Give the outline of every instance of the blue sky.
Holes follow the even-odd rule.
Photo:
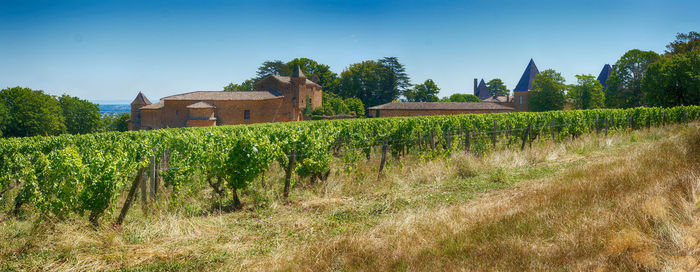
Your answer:
[[[572,84],[576,74],[598,74],[605,63],[613,63],[627,50],[635,48],[662,52],[677,32],[700,31],[699,1],[331,1],[9,1],[0,0],[0,88],[21,86],[44,90],[52,94],[68,94],[91,100],[130,100],[141,90],[152,100],[175,93],[198,90],[220,90],[230,82],[239,82],[254,76],[257,67],[265,60],[290,60],[296,57],[307,57],[330,66],[333,71],[340,73],[352,63],[394,55],[404,64],[414,84],[432,78],[441,89],[440,97],[456,93],[473,93],[473,78],[501,78],[510,89],[515,86],[530,58],[534,59],[540,70],[551,68],[560,72]]]

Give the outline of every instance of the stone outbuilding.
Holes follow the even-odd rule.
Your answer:
[[[368,108],[369,115],[373,117],[417,116],[434,115],[471,114],[513,112],[513,108],[502,105],[498,103],[480,102],[393,102]]]
[[[320,85],[307,78],[298,66],[292,77],[284,76],[270,75],[256,83],[256,91],[233,92],[219,91],[198,91],[174,95],[163,98],[156,103],[152,103],[140,92],[131,104],[131,119],[129,125],[129,130],[144,130],[180,127],[194,127],[272,122],[298,121],[303,120],[302,110],[309,106],[316,108],[322,106],[322,90]]]

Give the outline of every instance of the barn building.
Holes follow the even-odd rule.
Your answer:
[[[298,66],[292,76],[269,75],[256,83],[256,91],[242,92],[210,91],[198,91],[174,95],[162,98],[157,103],[151,103],[145,95],[140,92],[131,104],[131,119],[129,125],[129,130],[145,130],[165,128],[210,126],[272,122],[298,121],[303,119],[302,111],[309,105],[314,108],[320,107],[322,103],[322,87],[307,78]]]

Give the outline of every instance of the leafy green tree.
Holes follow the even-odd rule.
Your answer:
[[[102,125],[104,131],[118,131],[122,132],[124,131],[128,131],[128,122],[131,117],[129,113],[124,113],[115,116],[111,115],[106,115],[102,116]]]
[[[468,94],[464,94],[457,93],[453,94],[448,97],[444,97],[439,100],[441,102],[480,102],[482,101],[475,96],[476,95]]]
[[[5,105],[4,101],[0,100],[0,137],[2,137],[5,130],[6,125],[10,117],[9,114],[9,112],[6,105]]]
[[[505,85],[501,79],[496,78],[487,82],[487,87],[491,92],[493,94],[497,96],[506,96],[511,93],[510,92]]]
[[[63,110],[63,114],[65,118],[65,125],[68,133],[75,134],[79,134],[94,133],[100,131],[102,128],[100,110],[97,105],[86,100],[64,94],[58,98],[58,100]]]
[[[380,70],[382,73],[382,90],[386,90],[392,93],[397,93],[400,95],[411,87],[410,79],[405,71],[405,66],[399,62],[397,57],[386,57],[377,61],[381,69]]]
[[[289,68],[289,66],[285,63],[280,60],[276,60],[272,61],[265,61],[258,69],[256,73],[258,80],[269,75],[291,76],[293,70]]]
[[[677,33],[676,40],[667,45],[666,48],[667,48],[666,55],[684,54],[686,53],[695,52],[695,54],[700,54],[700,33],[692,31],[687,34],[681,33]]]
[[[360,99],[356,98],[347,98],[343,101],[349,110],[348,114],[349,113],[355,113],[357,117],[365,116],[364,115],[364,109],[365,109],[364,105]]]
[[[373,106],[389,102],[398,97],[399,93],[397,92],[391,92],[387,95],[383,95],[383,90],[380,89],[381,83],[381,75],[377,72],[380,68],[378,63],[375,61],[369,60],[350,65],[346,70],[341,73],[339,90],[338,94],[342,97],[354,97],[358,98],[367,106]],[[385,98],[388,96],[390,99]]]
[[[649,66],[641,84],[647,104],[651,106],[660,106],[669,107],[683,105],[700,105],[700,54],[692,53],[674,54],[669,57],[662,58]]]
[[[63,112],[58,100],[53,96],[46,94],[42,91],[19,87],[15,87],[0,90],[0,98],[5,104],[9,113],[9,117],[6,127],[5,136],[16,137],[43,135],[55,135],[65,131],[65,126]]]
[[[642,106],[644,103],[644,94],[641,89],[641,83],[648,66],[659,59],[659,55],[652,51],[642,51],[637,49],[633,49],[625,53],[616,63],[610,76],[606,82],[605,105],[610,108],[626,108]]]
[[[577,84],[570,87],[567,96],[571,99],[573,107],[577,109],[589,109],[602,108],[604,105],[604,93],[602,84],[592,75],[576,75],[578,82]]]
[[[228,91],[232,92],[237,91],[254,91],[255,89],[255,84],[257,81],[257,79],[248,79],[239,84],[230,83],[230,84],[224,87],[224,91]]]
[[[561,75],[561,74],[552,69],[548,69],[538,74],[533,82],[533,89],[530,96],[530,109],[533,111],[540,111],[563,110],[565,103],[565,88],[566,90],[565,80]]]
[[[359,98],[366,107],[369,107],[390,102],[397,99],[405,90],[406,86],[410,86],[409,80],[405,72],[405,68],[400,64],[396,58],[385,58],[378,61],[374,61],[370,60],[350,65],[346,70],[342,72],[340,77],[338,94],[344,98]]]
[[[404,92],[404,95],[409,102],[435,102],[439,100],[437,95],[440,89],[438,87],[432,79],[427,79],[424,83],[415,85],[413,89],[408,90]]]
[[[472,94],[462,94],[456,93],[454,94],[453,94],[449,97],[445,97],[440,101],[443,102],[481,102],[481,100],[476,96]]]

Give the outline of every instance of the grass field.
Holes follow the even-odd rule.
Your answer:
[[[85,219],[45,220],[38,224],[37,217],[7,218],[0,224],[0,270],[59,270],[72,271],[117,270],[129,271],[276,270],[294,271],[361,270],[421,271],[460,270],[576,270],[660,270],[699,271],[700,264],[700,123],[692,123],[609,135],[586,135],[562,142],[535,142],[532,148],[524,151],[501,150],[481,156],[461,153],[449,157],[430,160],[409,155],[401,160],[389,159],[383,178],[377,179],[378,155],[350,170],[338,164],[326,182],[310,184],[306,180],[298,181],[288,202],[280,196],[283,171],[274,168],[266,173],[264,182],[259,182],[243,193],[244,210],[223,213],[209,188],[193,189],[175,203],[164,200],[146,217],[136,205],[120,229],[106,225],[94,229]]]

